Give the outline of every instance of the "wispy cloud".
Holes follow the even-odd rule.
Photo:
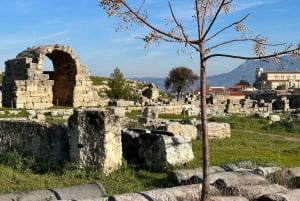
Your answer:
[[[49,41],[55,41],[59,40],[60,41],[65,40],[63,41],[68,40],[68,31],[65,31],[61,30],[63,31],[48,33],[47,34],[41,33],[20,33],[8,35],[0,35],[0,44],[2,44],[2,46],[7,46],[14,47],[15,45],[20,46],[22,46],[22,44],[31,44],[46,43]],[[23,39],[26,38],[26,40]]]
[[[239,2],[238,0],[236,7],[233,11],[240,11],[250,9],[255,7],[260,6],[267,4],[271,4],[280,2],[281,1],[283,0],[251,0],[253,1],[245,0],[240,0]]]

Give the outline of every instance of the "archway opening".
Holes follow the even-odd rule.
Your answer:
[[[52,102],[54,106],[73,106],[74,98],[74,88],[76,84],[76,82],[75,77],[77,72],[76,69],[76,65],[75,60],[67,53],[62,51],[56,50],[54,50],[50,53],[46,54],[46,55],[51,61],[53,65],[53,71],[47,71],[43,72],[49,74],[49,78],[50,80],[54,80],[54,84],[52,89],[53,93],[53,98]]]

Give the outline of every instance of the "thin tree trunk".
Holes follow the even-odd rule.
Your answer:
[[[205,201],[209,200],[209,177],[208,173],[209,163],[209,151],[208,132],[207,119],[206,98],[206,62],[203,57],[205,56],[200,56],[201,62],[200,79],[201,99],[200,110],[201,108],[201,120],[202,140],[202,148],[203,156],[202,154],[203,160],[203,182],[201,194],[201,201]]]

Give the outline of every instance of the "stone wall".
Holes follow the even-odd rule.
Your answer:
[[[16,151],[26,156],[31,157],[40,161],[51,163],[57,163],[69,160],[69,146],[67,128],[64,126],[54,125],[56,126],[48,126],[47,124],[37,123],[33,121],[28,120],[24,121],[14,120],[16,121],[9,120],[11,121],[0,120],[0,150],[5,152],[6,151]]]
[[[109,173],[117,169],[121,164],[122,153],[121,136],[121,129],[119,120],[116,116],[104,111],[94,110],[75,110],[73,115],[69,119],[68,126],[62,125],[48,125],[45,123],[39,123],[29,120],[0,120],[0,151],[4,152],[15,151],[25,156],[41,161],[49,163],[60,163],[66,161],[76,162],[81,167],[103,169],[104,173]]]

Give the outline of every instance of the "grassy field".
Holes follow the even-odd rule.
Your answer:
[[[15,153],[5,154],[0,154],[0,193],[5,193],[67,186],[96,181],[102,183],[105,188],[108,195],[139,191],[162,187],[169,187],[174,185],[168,178],[168,174],[175,169],[200,167],[202,165],[201,156],[201,140],[195,140],[193,143],[193,149],[195,156],[194,160],[179,167],[169,167],[165,170],[160,172],[153,172],[148,169],[140,170],[136,170],[124,161],[122,166],[119,170],[108,176],[103,175],[100,171],[79,170],[73,167],[72,164],[66,164],[62,167],[51,167],[46,164],[39,164],[29,159],[25,159]],[[264,166],[269,165],[274,165],[282,167],[291,167],[300,166],[300,142],[299,123],[293,123],[285,122],[272,125],[266,120],[249,117],[243,117],[233,116],[229,118],[214,118],[213,121],[225,122],[229,122],[233,128],[230,138],[210,141],[211,165],[218,165],[243,161],[250,161],[255,164]]]

